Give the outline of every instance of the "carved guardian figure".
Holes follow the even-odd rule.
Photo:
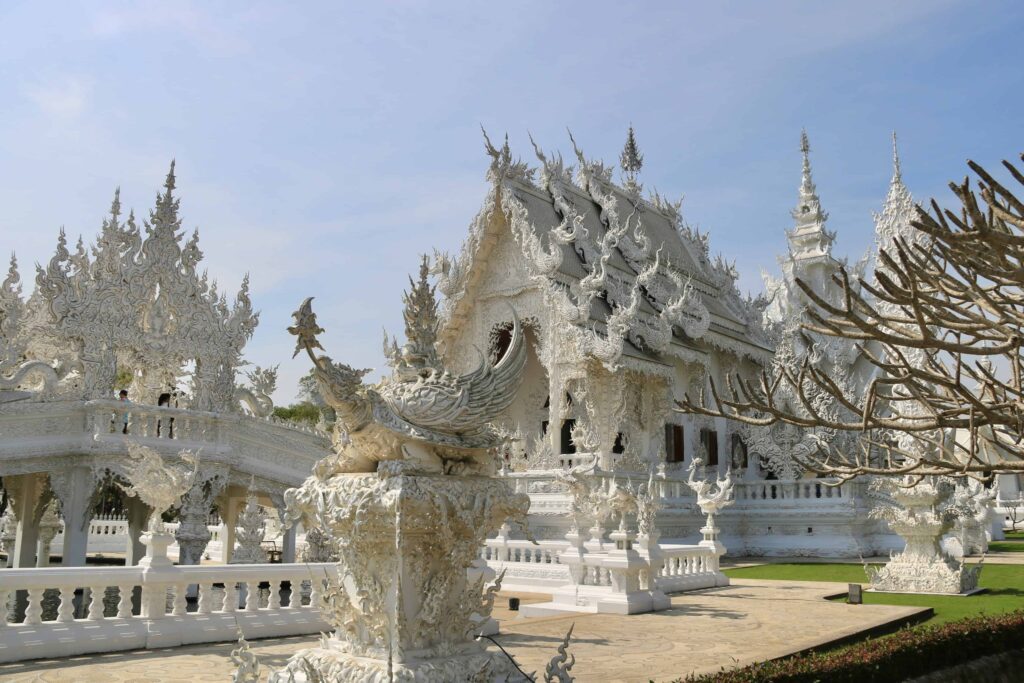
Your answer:
[[[411,288],[404,298],[407,343],[402,348],[385,337],[385,351],[394,373],[375,385],[365,385],[361,379],[371,370],[353,368],[313,352],[323,348],[316,337],[324,330],[318,326],[309,297],[293,315],[296,323],[288,330],[298,337],[296,355],[305,348],[314,364],[314,371],[325,402],[336,411],[342,446],[332,466],[337,473],[375,472],[394,474],[406,473],[493,474],[494,466],[493,451],[503,440],[490,423],[512,403],[521,381],[527,356],[522,329],[514,311],[510,343],[497,363],[483,357],[477,371],[456,377],[443,367],[436,349],[437,314],[434,290],[428,283],[429,267],[424,258],[418,283],[410,280]]]

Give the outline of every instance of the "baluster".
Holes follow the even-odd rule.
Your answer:
[[[244,606],[240,611],[247,612],[253,612],[259,609],[259,586],[258,582],[252,581],[246,581],[244,584]]]
[[[59,588],[60,594],[60,602],[58,610],[57,621],[61,623],[66,623],[74,621],[74,606],[73,602],[74,598],[75,588],[63,586]]]
[[[117,585],[119,598],[116,618],[128,618],[132,616],[131,609],[132,609],[131,600],[133,586],[129,585]]]
[[[323,588],[322,579],[313,579],[310,581],[309,596],[309,607],[312,609],[320,609],[321,596]]]
[[[269,582],[269,591],[267,609],[273,610],[280,609],[281,605],[280,596],[281,581],[272,578]]]
[[[203,615],[210,614],[212,607],[212,583],[208,582],[199,583],[199,596],[197,613]]]
[[[23,623],[27,625],[36,625],[42,623],[42,600],[45,588],[30,588],[28,591],[28,604],[26,610],[25,618]]]
[[[238,597],[237,584],[232,581],[225,581],[224,586],[224,594],[221,611],[226,612],[235,612],[238,608]]]
[[[185,616],[187,612],[187,592],[188,584],[174,584],[171,616]]]
[[[89,602],[87,620],[94,621],[102,620],[104,616],[104,610],[103,599],[105,591],[105,586],[94,586],[88,587],[92,597]]]

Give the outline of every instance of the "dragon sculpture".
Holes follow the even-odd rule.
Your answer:
[[[418,283],[410,279],[411,290],[404,295],[407,344],[399,348],[397,342],[385,340],[385,350],[393,373],[376,385],[365,385],[361,379],[371,370],[353,368],[313,352],[323,348],[316,336],[324,331],[317,323],[309,297],[293,315],[296,323],[287,330],[298,338],[294,356],[305,349],[314,364],[314,373],[326,403],[336,411],[339,449],[331,468],[336,473],[380,472],[386,474],[478,474],[488,476],[495,472],[494,450],[503,440],[491,422],[512,403],[519,386],[526,361],[526,347],[521,327],[514,310],[510,344],[496,364],[482,357],[478,370],[457,377],[443,367],[436,348],[437,306],[433,287],[428,283],[429,267],[424,258]]]

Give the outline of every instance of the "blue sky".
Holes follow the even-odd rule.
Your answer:
[[[481,124],[495,137],[508,131],[515,151],[531,158],[527,130],[546,149],[569,151],[567,126],[588,155],[615,161],[631,122],[646,158],[641,181],[672,197],[683,195],[685,220],[711,232],[712,250],[737,261],[743,289],[760,289],[760,269],[775,271],[799,180],[798,136],[802,126],[810,133],[815,177],[841,255],[860,256],[871,242],[871,211],[879,209],[891,174],[889,132],[898,131],[905,179],[917,199],[947,195],[946,182],[964,176],[967,157],[993,167],[1024,150],[1024,2],[931,2],[624,3],[620,2],[408,3],[103,3],[3,3],[0,14],[0,251],[17,250],[25,279],[31,281],[33,263],[50,257],[59,227],[93,237],[119,184],[124,203],[145,215],[174,156],[185,225],[199,228],[208,270],[232,291],[249,271],[262,321],[246,355],[257,364],[282,363],[278,402],[289,402],[307,361],[290,359],[289,315],[305,295],[315,295],[329,354],[357,366],[382,368],[381,327],[400,333],[400,294],[422,251],[457,248],[486,191]]]

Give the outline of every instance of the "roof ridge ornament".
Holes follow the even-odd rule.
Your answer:
[[[637,182],[638,175],[643,165],[644,158],[638,147],[633,126],[629,124],[627,138],[623,149],[620,155],[620,167],[624,182],[624,188],[630,192],[639,195],[642,190],[642,185]]]
[[[491,163],[486,176],[488,181],[495,183],[507,178],[533,184],[534,180],[534,170],[519,158],[513,159],[510,149],[508,134],[506,132],[502,146],[499,150],[492,143],[486,131],[481,124],[481,129],[484,139],[486,152],[491,158]]]

